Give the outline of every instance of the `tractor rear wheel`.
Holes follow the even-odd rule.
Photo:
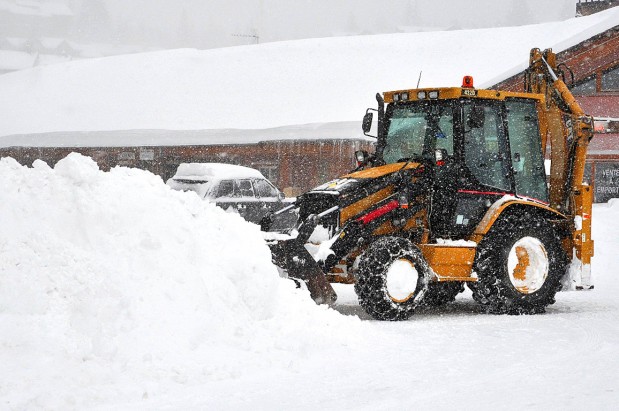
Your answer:
[[[566,270],[568,262],[567,257],[561,246],[559,237],[551,225],[541,218],[528,214],[513,214],[500,218],[479,244],[474,269],[478,276],[478,281],[470,285],[475,300],[488,307],[488,311],[501,314],[533,314],[545,312],[546,307],[555,302],[555,294],[561,287],[560,281]]]
[[[369,315],[378,320],[386,320],[395,321],[408,319],[412,315],[414,310],[423,300],[428,288],[428,283],[430,276],[430,270],[419,249],[406,239],[395,237],[386,237],[377,240],[371,244],[360,258],[355,286],[355,290],[360,304]]]

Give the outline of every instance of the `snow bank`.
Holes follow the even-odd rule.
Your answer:
[[[292,282],[279,277],[257,227],[198,198],[195,194],[172,191],[159,178],[141,170],[120,168],[103,173],[91,159],[72,153],[52,169],[39,160],[29,169],[6,157],[0,160],[0,358],[0,395],[2,406],[14,409],[60,409],[92,407],[111,400],[130,401],[156,396],[176,385],[193,385],[220,379],[240,378],[246,369],[255,370],[264,367],[287,367],[292,358],[332,344],[345,345],[353,341],[359,322],[313,303],[306,291],[295,289]]]

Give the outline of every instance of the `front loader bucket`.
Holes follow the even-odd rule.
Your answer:
[[[289,239],[291,240],[280,241],[274,244],[269,245],[271,249],[272,259],[275,264],[288,272],[289,277],[305,281],[312,298],[317,304],[331,304],[335,303],[337,296],[331,285],[326,278],[325,274],[320,267],[298,239]]]

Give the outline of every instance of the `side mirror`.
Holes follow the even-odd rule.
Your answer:
[[[365,135],[366,135],[370,132],[373,120],[373,112],[369,111],[367,111],[363,118],[362,125],[362,129]]]
[[[479,106],[473,105],[467,119],[467,126],[472,129],[475,128],[483,128],[485,121],[485,111],[483,106]]]

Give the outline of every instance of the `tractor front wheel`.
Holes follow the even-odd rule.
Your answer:
[[[419,249],[406,239],[395,237],[384,237],[371,244],[360,259],[355,286],[355,290],[361,305],[367,313],[377,320],[387,320],[394,321],[407,319],[412,315],[414,310],[423,300],[425,294],[428,290],[428,283],[430,276],[430,270]]]

